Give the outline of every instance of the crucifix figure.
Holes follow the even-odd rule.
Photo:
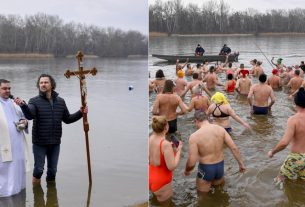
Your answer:
[[[66,78],[70,78],[70,76],[75,76],[79,78],[80,82],[80,89],[82,106],[83,110],[87,105],[86,98],[87,94],[86,79],[85,80],[86,75],[91,74],[94,76],[96,75],[97,71],[95,67],[91,69],[84,70],[83,65],[83,53],[79,50],[76,56],[76,57],[78,61],[78,69],[77,71],[73,71],[67,70],[64,74]],[[88,165],[89,184],[91,185],[92,184],[91,167],[90,155],[89,142],[88,133],[89,129],[89,125],[86,112],[83,115],[83,125],[85,134],[86,142],[87,161]]]

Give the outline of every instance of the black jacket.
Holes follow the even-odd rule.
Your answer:
[[[80,110],[73,114],[70,114],[65,103],[64,99],[63,99],[57,95],[59,94],[52,90],[52,101],[49,101],[44,93],[41,93],[37,96],[30,99],[28,105],[26,104],[22,105],[21,108],[25,116],[29,120],[33,119],[32,136],[32,140],[33,144],[42,145],[57,144],[61,144],[62,128],[62,121],[67,124],[72,123],[82,118],[82,114]]]

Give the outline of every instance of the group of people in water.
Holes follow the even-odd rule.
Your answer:
[[[298,178],[305,179],[305,142],[303,138],[305,134],[305,109],[305,85],[304,76],[305,66],[303,60],[300,65],[290,66],[285,66],[280,57],[275,62],[273,57],[271,63],[275,66],[269,78],[265,73],[261,62],[255,59],[250,61],[251,69],[246,69],[243,63],[238,68],[228,61],[227,55],[226,62],[216,65],[210,65],[208,61],[192,66],[187,60],[183,65],[176,61],[176,76],[175,80],[166,79],[161,69],[156,72],[155,80],[149,81],[149,93],[157,93],[152,109],[152,132],[149,138],[149,189],[160,203],[170,200],[173,193],[172,185],[173,171],[179,164],[183,143],[176,138],[177,130],[177,120],[178,116],[194,110],[194,123],[197,129],[188,139],[188,157],[185,167],[184,175],[189,176],[199,161],[196,182],[197,192],[209,192],[212,185],[218,185],[224,183],[224,158],[223,147],[227,144],[239,166],[239,171],[243,173],[246,169],[238,148],[230,136],[232,130],[229,117],[231,117],[246,128],[251,128],[247,122],[241,119],[230,105],[226,94],[238,93],[246,97],[252,114],[263,115],[269,114],[273,105],[276,101],[274,91],[283,88],[287,89],[289,94],[288,98],[293,99],[296,106],[296,113],[287,120],[287,128],[282,138],[274,148],[267,153],[269,157],[284,149],[291,143],[291,150],[283,164],[277,177],[277,181],[282,182],[286,179],[294,179]],[[191,96],[189,104],[185,104],[185,96],[190,90]],[[225,73],[226,80],[223,84],[218,77],[220,73]],[[258,78],[258,83],[252,84],[253,78]],[[220,90],[217,86],[221,86],[224,90]]]

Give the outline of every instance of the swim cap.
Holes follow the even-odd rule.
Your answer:
[[[216,92],[211,98],[212,101],[217,104],[222,104],[220,103],[228,104],[228,100],[226,98],[223,93],[219,92]]]
[[[278,68],[277,70],[276,68],[272,70],[272,74],[276,75],[278,72]]]
[[[182,70],[178,70],[177,74],[179,78],[183,78],[184,76],[184,72]]]
[[[277,63],[281,64],[279,63],[281,63],[283,59],[282,58],[278,58],[277,61]]]
[[[305,91],[303,87],[301,87],[296,94],[294,98],[294,101],[296,105],[302,108],[305,108]]]

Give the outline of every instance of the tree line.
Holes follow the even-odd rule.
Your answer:
[[[250,33],[256,34],[261,33],[276,33],[293,32],[300,33],[305,32],[305,9],[297,8],[291,10],[275,9],[263,13],[251,8],[244,11],[233,11],[228,4],[221,0],[211,0],[204,3],[200,6],[191,2],[185,6],[182,4],[181,0],[171,0],[164,2],[158,0],[149,6],[149,32],[164,32],[170,34],[174,33],[179,34],[201,34],[224,33],[228,34],[233,33],[239,33],[243,34]]]
[[[82,50],[86,54],[96,55],[102,57],[125,57],[129,55],[147,55],[148,51],[148,37],[137,31],[124,31],[110,27],[106,28],[102,28],[91,25],[86,25],[73,22],[65,23],[57,16],[38,13],[38,14],[27,16],[23,18],[18,15],[0,15],[0,53],[29,53],[52,54],[56,57],[62,57],[68,55],[75,54],[78,50]]]

